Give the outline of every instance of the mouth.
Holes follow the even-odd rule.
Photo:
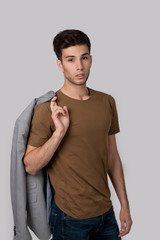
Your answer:
[[[84,78],[85,74],[83,73],[81,73],[76,75],[75,74],[76,78],[80,79]]]

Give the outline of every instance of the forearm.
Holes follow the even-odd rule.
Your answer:
[[[26,171],[32,175],[34,175],[41,169],[47,165],[53,156],[58,147],[60,143],[63,138],[63,136],[62,136],[56,132],[54,132],[50,139],[43,145],[41,147],[35,148],[32,150],[28,152],[26,152],[26,154],[24,158],[24,162]]]
[[[124,176],[122,165],[119,154],[117,149],[115,135],[112,135],[108,137],[108,145],[109,149],[108,154],[108,173],[109,175],[116,192],[120,202],[121,206],[120,216],[121,226],[121,231],[119,235],[117,236],[121,237],[127,234],[130,230],[132,223],[127,195],[126,190]]]
[[[119,200],[122,207],[125,208],[129,208],[129,205],[127,195],[124,176],[122,165],[120,158],[118,154],[116,154],[116,155],[111,161],[110,159],[111,164],[109,165],[109,169],[108,173],[112,183],[114,187]]]

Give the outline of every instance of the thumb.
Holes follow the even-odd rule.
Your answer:
[[[121,221],[121,233],[125,232],[125,228],[126,224],[125,226],[125,221]]]

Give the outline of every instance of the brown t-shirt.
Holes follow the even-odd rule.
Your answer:
[[[94,217],[102,214],[109,210],[112,205],[110,198],[110,191],[108,186],[107,173],[107,153],[108,155],[107,143],[108,135],[114,134],[120,131],[119,126],[115,100],[112,96],[89,88],[90,96],[87,100],[78,100],[68,97],[59,90],[57,92],[57,104],[62,107],[62,106],[66,105],[69,111],[70,119],[70,124],[66,134],[60,144],[53,157],[48,165],[48,170],[51,182],[52,185],[55,191],[55,199],[56,203],[60,209],[69,215],[76,218],[82,219]],[[50,138],[54,131],[54,125],[51,117],[50,102],[38,104],[35,110],[32,122],[29,140],[28,144],[39,148]]]

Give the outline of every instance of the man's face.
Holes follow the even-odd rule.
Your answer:
[[[89,76],[92,60],[92,58],[89,53],[89,50],[87,45],[75,45],[77,46],[73,46],[63,49],[62,52],[62,61],[58,60],[57,61],[58,66],[61,72],[63,72],[65,81],[75,85],[84,85],[86,82]]]

